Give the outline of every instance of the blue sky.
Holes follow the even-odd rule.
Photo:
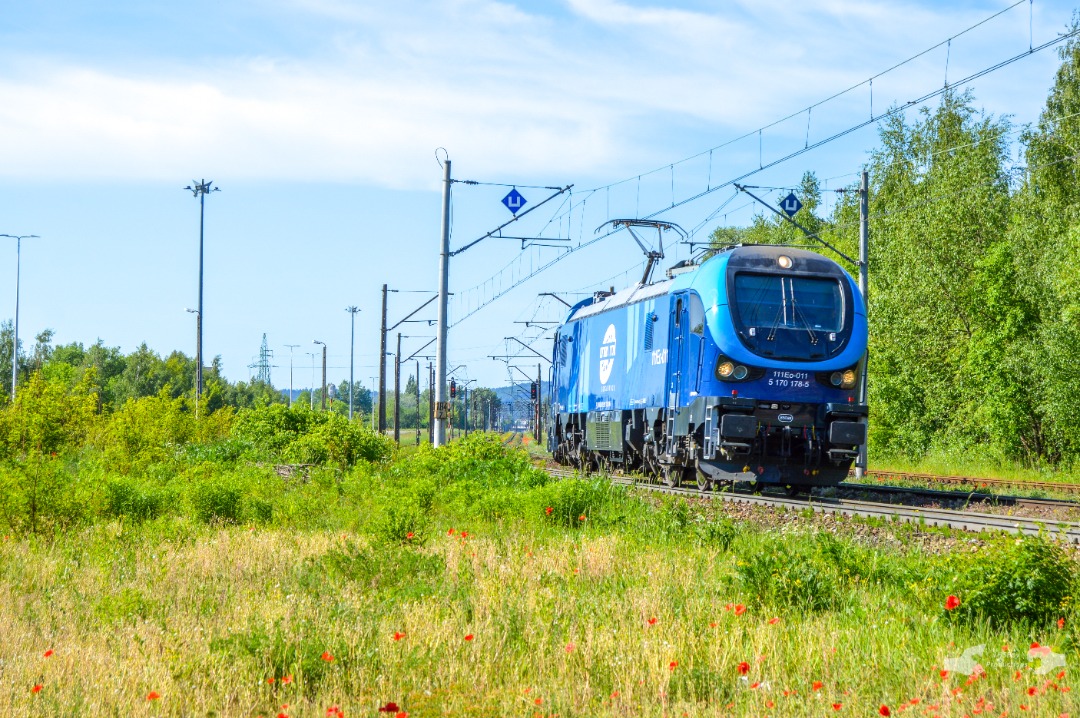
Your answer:
[[[296,344],[296,386],[309,385],[312,338],[328,342],[331,380],[348,378],[349,304],[358,304],[356,377],[367,384],[376,373],[380,286],[423,292],[436,286],[441,174],[434,152],[446,147],[457,178],[518,185],[532,205],[550,193],[525,186],[575,186],[569,202],[557,200],[506,230],[508,234],[587,242],[606,219],[652,213],[869,117],[871,96],[865,86],[745,140],[685,163],[675,164],[848,88],[1011,5],[1007,2],[645,2],[638,0],[359,2],[316,0],[205,2],[1,3],[0,41],[0,233],[42,235],[22,246],[21,338],[51,327],[60,342],[97,340],[130,351],[143,341],[159,352],[194,351],[194,320],[184,309],[197,303],[198,202],[182,188],[193,179],[210,178],[223,189],[207,199],[204,343],[207,356],[221,355],[229,378],[247,378],[264,331],[275,354],[274,383],[288,386],[289,344]],[[506,384],[507,365],[486,358],[513,350],[534,373],[536,360],[504,337],[517,336],[546,354],[550,343],[525,321],[556,321],[563,306],[538,292],[580,292],[633,282],[641,272],[640,250],[622,233],[567,255],[544,272],[472,314],[473,309],[561,254],[561,249],[490,238],[452,260],[450,364],[484,385]],[[873,111],[912,99],[1052,38],[1065,30],[1073,10],[1067,3],[1035,0],[874,81]],[[1037,119],[1058,62],[1051,49],[973,82],[977,104],[1020,125]],[[749,178],[754,185],[791,186],[810,169],[831,189],[851,182],[877,140],[872,126]],[[455,185],[452,246],[461,246],[511,217],[499,201],[508,187]],[[746,224],[755,210],[740,198],[725,188],[659,215],[706,236],[719,223]],[[14,315],[14,242],[0,243],[0,319]],[[411,354],[435,334],[427,324],[405,324],[404,354]],[[391,295],[391,324],[426,299],[424,293]],[[667,265],[688,255],[669,241]]]

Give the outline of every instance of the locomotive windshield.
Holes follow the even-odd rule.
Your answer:
[[[734,279],[734,315],[744,341],[757,354],[769,357],[808,360],[825,358],[841,348],[840,334],[844,325],[844,296],[838,279],[785,275],[738,273]]]

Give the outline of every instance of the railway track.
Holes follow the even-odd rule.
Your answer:
[[[922,473],[903,472],[879,470],[866,470],[866,477],[882,481],[897,480],[952,485],[966,485],[978,488],[1003,487],[1019,488],[1080,493],[1080,484],[1070,483],[1028,481],[1016,480],[982,478],[963,476],[945,476]],[[853,471],[849,476],[855,476]]]
[[[1005,516],[970,511],[921,506],[913,506],[845,498],[808,495],[798,497],[759,495],[743,491],[702,492],[695,488],[669,486],[641,482],[633,478],[610,476],[612,482],[671,494],[699,498],[717,499],[730,502],[777,507],[799,511],[809,509],[817,513],[829,513],[939,526],[974,532],[993,531],[1030,535],[1048,532],[1072,544],[1080,544],[1080,522],[1063,522],[1016,516]],[[932,490],[908,489],[857,485],[857,489],[903,493],[919,495]],[[548,468],[549,473],[558,477],[576,476],[578,472]],[[1077,506],[1076,502],[1037,499],[1033,501]],[[1021,502],[1029,500],[1019,497],[1000,497],[986,495],[992,500],[1011,499]],[[839,488],[851,488],[842,484]]]

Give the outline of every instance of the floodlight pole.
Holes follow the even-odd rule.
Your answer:
[[[445,401],[445,390],[447,371],[448,289],[449,233],[450,211],[451,162],[447,156],[444,162],[444,179],[440,254],[439,265],[439,300],[436,349],[435,413],[434,444],[436,448],[443,446],[446,440],[446,423],[450,408]]]
[[[355,314],[361,310],[355,306],[350,306],[345,309],[351,316],[350,360],[349,391],[349,407],[348,416],[350,423],[353,418],[353,405],[354,363],[355,331]]]
[[[219,187],[212,187],[212,182],[204,179],[200,183],[192,179],[192,184],[184,189],[191,191],[200,201],[199,269],[198,325],[196,352],[197,356],[196,377],[196,403],[201,399],[203,384],[202,320],[203,316],[204,255],[204,230],[205,196],[212,191],[220,191]]]
[[[21,256],[21,240],[24,238],[38,238],[38,235],[14,235],[2,234],[0,236],[17,239],[17,263],[16,286],[16,301],[14,323],[14,331],[12,357],[12,378],[11,397],[13,404],[16,396],[17,379],[18,351],[19,304],[20,292]]]
[[[318,340],[313,340],[313,344],[318,344],[322,346],[322,386],[321,407],[323,412],[325,412],[327,407],[326,375],[327,367],[326,361],[327,357],[326,351],[327,351],[325,342]]]

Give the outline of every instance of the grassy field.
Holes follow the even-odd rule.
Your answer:
[[[322,716],[391,715],[651,716],[994,715],[1079,716],[1072,682],[1079,665],[1072,598],[1078,587],[1075,555],[1043,539],[973,539],[934,529],[758,511],[734,516],[712,503],[664,499],[586,480],[554,481],[532,468],[524,451],[503,449],[499,438],[472,436],[438,452],[423,447],[389,462],[284,479],[267,469],[244,499],[262,507],[231,522],[200,512],[177,510],[139,521],[127,514],[54,534],[7,536],[0,545],[0,715]],[[961,606],[946,611],[948,596],[957,596]]]

